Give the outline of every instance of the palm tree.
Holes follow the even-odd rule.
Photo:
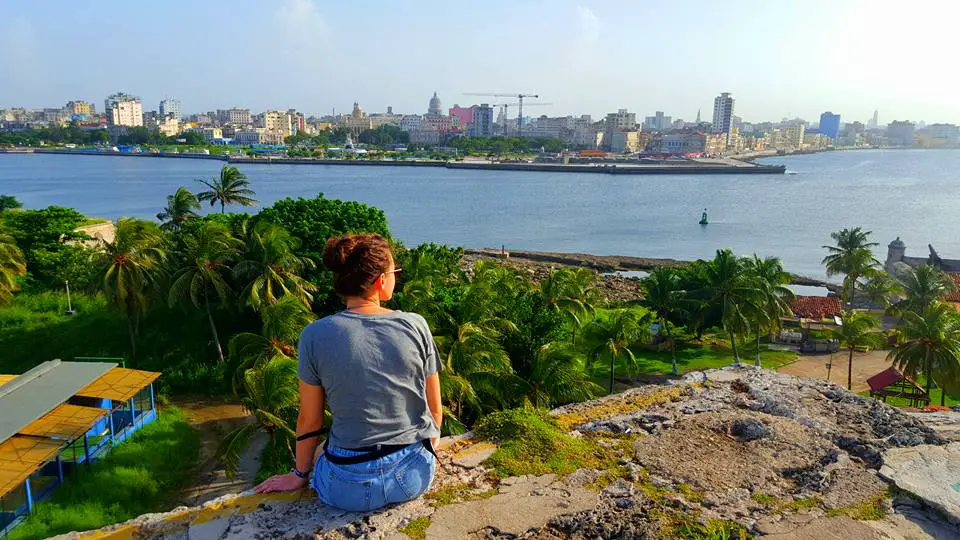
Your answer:
[[[211,309],[211,297],[221,303],[229,296],[230,288],[225,278],[229,270],[228,263],[238,255],[241,242],[232,236],[225,225],[213,222],[206,222],[194,234],[183,237],[183,247],[181,255],[181,265],[174,275],[169,294],[169,302],[171,306],[188,299],[195,307],[205,309],[220,362],[225,360]]]
[[[833,337],[838,340],[841,347],[848,349],[849,353],[848,360],[848,375],[847,388],[852,390],[852,372],[853,354],[856,349],[880,346],[883,337],[876,331],[880,325],[876,317],[868,313],[848,311],[841,316],[841,325],[833,330]]]
[[[901,372],[913,374],[923,373],[926,381],[926,391],[929,398],[932,381],[936,378],[942,390],[940,403],[944,405],[946,389],[955,387],[960,376],[960,365],[957,360],[960,356],[960,316],[951,305],[935,302],[920,313],[909,311],[905,313],[899,327],[900,340],[888,357]]]
[[[167,205],[162,212],[157,214],[157,219],[162,221],[160,228],[165,231],[175,231],[180,229],[184,223],[197,219],[199,217],[196,211],[200,209],[200,205],[196,196],[184,187],[180,187],[175,193],[167,197]]]
[[[633,372],[637,367],[637,360],[630,347],[645,341],[650,335],[650,326],[656,320],[655,315],[645,308],[617,309],[609,317],[593,321],[586,331],[589,341],[594,343],[590,355],[596,360],[600,360],[605,356],[609,356],[609,393],[613,392],[616,362],[621,356],[625,358],[629,372]]]
[[[903,291],[899,281],[886,272],[878,272],[862,285],[862,289],[868,298],[875,304],[880,306],[884,309],[891,308],[893,297],[899,294]]]
[[[573,331],[573,341],[576,342],[576,330],[584,324],[586,318],[596,313],[596,304],[600,302],[600,295],[595,286],[596,275],[593,271],[583,268],[574,270],[562,269],[558,271],[553,268],[539,284],[541,295],[548,308],[552,311],[560,313],[570,321]]]
[[[845,275],[844,288],[847,303],[854,301],[856,284],[859,278],[870,274],[881,264],[873,257],[872,248],[879,244],[867,241],[872,231],[862,231],[860,227],[850,229],[845,228],[837,232],[831,233],[831,237],[836,242],[835,246],[824,245],[823,248],[828,251],[822,262],[826,267],[828,277],[840,274]]]
[[[17,280],[26,274],[26,265],[23,253],[18,247],[10,234],[4,230],[0,230],[0,305],[4,305],[10,302],[13,298],[13,292],[19,290],[20,286]]]
[[[234,477],[238,469],[240,456],[249,443],[252,436],[257,430],[263,430],[269,435],[271,448],[276,448],[285,444],[292,460],[295,454],[290,442],[295,439],[296,433],[291,426],[295,423],[299,405],[298,366],[296,358],[279,357],[270,360],[260,367],[248,369],[243,373],[243,383],[245,394],[241,399],[242,407],[258,420],[256,424],[248,423],[234,430],[226,436],[217,451],[217,456],[223,463],[228,476]]]
[[[132,357],[136,359],[136,337],[139,332],[139,318],[146,310],[149,295],[163,273],[162,264],[166,258],[166,243],[163,234],[155,223],[129,218],[120,218],[115,224],[115,237],[113,242],[104,242],[97,258],[97,264],[102,275],[102,289],[109,303],[123,312],[126,317],[130,336]]]
[[[953,280],[941,270],[929,264],[923,264],[912,268],[902,276],[900,282],[906,298],[895,306],[898,311],[913,311],[921,315],[932,305],[939,300],[945,298],[948,294],[956,291],[956,286]]]
[[[760,352],[760,343],[761,325],[765,325],[768,331],[775,332],[780,328],[781,318],[791,314],[789,303],[794,297],[793,292],[786,287],[792,280],[792,276],[784,270],[779,259],[775,257],[770,257],[762,259],[755,254],[752,259],[746,259],[746,270],[751,275],[759,293],[758,311],[755,315],[756,321],[757,347],[755,367],[761,367]]]
[[[680,274],[674,268],[657,267],[648,276],[641,281],[644,293],[642,304],[657,314],[658,320],[670,345],[671,351],[672,375],[679,375],[676,356],[676,347],[675,340],[670,329],[670,325],[681,317],[684,312],[683,307],[685,303]]]
[[[249,280],[248,284],[241,295],[241,301],[259,311],[263,306],[273,304],[286,295],[292,295],[307,305],[312,301],[316,286],[299,275],[315,267],[313,261],[296,253],[300,245],[300,240],[281,227],[267,222],[259,222],[247,236],[245,258],[235,266],[234,272],[239,278]]]
[[[760,291],[755,282],[745,270],[743,261],[735,257],[730,250],[718,250],[714,259],[704,266],[705,284],[700,290],[694,291],[693,296],[702,300],[709,309],[719,311],[721,324],[731,340],[735,365],[741,364],[736,341],[736,334],[749,328],[750,315],[760,313]]]
[[[269,361],[281,357],[296,358],[297,354],[296,347],[300,334],[306,326],[316,319],[316,315],[302,302],[294,296],[288,295],[269,305],[264,305],[260,312],[262,323],[262,330],[260,334],[242,332],[233,336],[227,344],[232,368],[235,374],[234,381],[234,393],[238,395],[240,379],[248,368],[260,368]]]
[[[590,380],[585,358],[569,345],[561,343],[548,343],[540,348],[527,374],[521,381],[523,394],[530,404],[538,408],[550,408],[567,403],[587,401],[601,394],[603,389]]]
[[[256,193],[249,188],[250,184],[246,179],[247,177],[234,166],[224,165],[221,170],[219,177],[211,180],[197,180],[209,189],[198,194],[199,201],[209,201],[211,207],[219,201],[221,208],[221,213],[225,213],[225,204],[238,204],[242,206],[254,206],[258,201],[252,197]]]

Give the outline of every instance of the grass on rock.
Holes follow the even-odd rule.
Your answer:
[[[406,535],[413,540],[424,540],[426,537],[426,531],[431,524],[431,519],[426,516],[422,516],[412,520],[399,530],[402,533]]]
[[[44,538],[67,532],[89,530],[124,521],[145,513],[170,510],[178,488],[188,480],[197,460],[200,441],[198,433],[187,422],[180,411],[174,408],[166,408],[161,411],[158,419],[113,449],[101,460],[94,463],[89,470],[83,465],[59,487],[48,500],[38,503],[30,516],[10,533],[7,540]]]

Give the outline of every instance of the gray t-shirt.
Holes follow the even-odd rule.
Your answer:
[[[425,378],[441,370],[439,355],[428,325],[423,317],[414,313],[395,311],[383,314],[365,314],[343,311],[314,322],[304,329],[299,340],[299,377],[304,383],[323,387],[333,418],[329,444],[342,448],[351,449],[380,444],[408,444],[439,436],[439,429],[430,412],[426,401]]]

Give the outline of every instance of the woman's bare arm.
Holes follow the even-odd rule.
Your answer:
[[[435,373],[426,378],[426,391],[427,403],[433,417],[438,427],[442,425],[443,416],[439,374]],[[440,439],[434,439],[432,442],[435,448]]]
[[[321,386],[308,385],[301,380],[299,385],[300,401],[300,409],[297,422],[296,432],[298,436],[320,430],[323,426],[324,420],[325,392]],[[313,468],[313,461],[318,444],[319,436],[313,436],[297,442],[296,447],[296,466],[298,470],[305,472]]]

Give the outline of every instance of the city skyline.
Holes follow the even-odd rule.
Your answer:
[[[845,121],[867,121],[877,108],[881,119],[960,123],[960,107],[952,95],[956,75],[944,68],[950,41],[946,25],[960,8],[943,2],[935,18],[921,9],[906,11],[854,2],[835,7],[823,1],[785,6],[732,1],[721,6],[694,1],[684,11],[698,16],[678,21],[678,14],[662,6],[635,6],[631,3],[572,2],[504,4],[505,17],[486,17],[499,3],[477,9],[427,2],[397,10],[376,2],[367,10],[306,0],[285,0],[273,3],[211,1],[196,5],[176,1],[127,9],[127,4],[103,1],[85,5],[64,2],[0,7],[9,29],[0,38],[8,54],[0,58],[0,71],[6,74],[0,107],[42,107],[76,98],[96,102],[119,89],[143,97],[144,110],[154,110],[164,97],[178,98],[185,114],[235,106],[255,110],[294,108],[314,115],[347,112],[357,100],[368,110],[422,113],[435,90],[446,107],[482,103],[467,92],[533,92],[554,105],[530,110],[529,115],[602,115],[625,107],[643,117],[659,111],[691,122],[697,110],[712,110],[712,99],[721,92],[731,92],[737,99],[737,116],[752,122],[798,117],[814,122],[824,110],[841,114]],[[77,44],[92,43],[87,35],[90,25],[111,30],[107,44],[76,52]],[[925,54],[893,46],[877,51],[875,44],[896,37],[898,43],[923,38]],[[186,32],[194,21],[212,21],[207,31]],[[729,28],[728,35],[719,37],[713,27]]]

